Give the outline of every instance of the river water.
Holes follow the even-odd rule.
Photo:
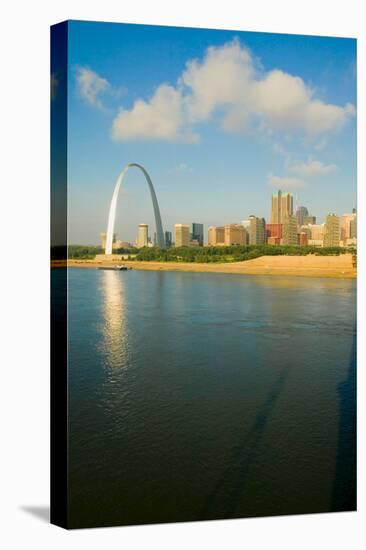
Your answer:
[[[69,270],[69,486],[70,522],[72,527],[182,521],[347,510],[355,509],[355,348],[356,286],[353,280],[245,276],[218,274],[136,271],[120,272],[75,268]]]

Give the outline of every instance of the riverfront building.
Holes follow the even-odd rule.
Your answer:
[[[301,246],[307,246],[308,244],[308,233],[304,231],[301,231],[298,235],[298,244]]]
[[[350,233],[349,238],[352,239],[357,239],[357,216],[356,213],[354,218],[350,220]]]
[[[334,214],[329,214],[326,218],[325,226],[324,231],[324,247],[333,247],[340,246],[340,220],[338,216]]]
[[[137,244],[137,248],[147,247],[149,242],[148,233],[148,225],[146,224],[139,224],[138,229]]]
[[[274,245],[279,245],[283,236],[283,224],[266,224],[266,238],[267,244]]]
[[[354,212],[350,214],[343,214],[340,218],[340,240],[344,243],[346,243],[347,239],[356,238],[356,222],[357,214]]]
[[[309,215],[304,217],[303,225],[314,224],[316,224],[316,217],[311,215]]]
[[[312,246],[321,247],[323,246],[324,242],[324,224],[308,224],[310,225],[302,226],[301,231],[306,231],[308,235],[308,244]]]
[[[244,227],[240,224],[229,224],[224,227],[224,244],[228,246],[231,245],[245,245],[246,241],[247,233]]]
[[[172,246],[172,232],[169,231],[165,231],[165,244],[167,248],[168,248]]]
[[[283,232],[282,245],[298,245],[297,226],[297,220],[295,216],[287,216],[284,221],[283,226]]]
[[[190,240],[190,226],[185,224],[175,224],[175,247],[185,246],[189,246]]]
[[[283,236],[283,224],[266,224],[266,235],[267,239],[272,237],[281,239]]]
[[[309,213],[307,208],[303,206],[299,206],[296,211],[296,213],[295,215],[297,220],[298,226],[300,226],[304,225],[304,222],[305,218],[309,216]]]
[[[199,223],[192,223],[192,230],[191,241],[197,241],[199,245],[199,246],[203,246],[204,242],[204,228],[203,224]]]
[[[225,232],[224,227],[223,227],[212,226],[208,228],[208,245],[211,246],[217,246],[224,245],[225,243]]]
[[[266,226],[264,218],[259,218],[253,215],[248,217],[250,221],[249,230],[249,245],[259,244],[258,245],[266,243]]]

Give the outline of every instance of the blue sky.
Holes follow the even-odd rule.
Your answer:
[[[117,174],[127,162],[138,162],[145,167],[153,180],[160,206],[164,229],[172,230],[174,223],[204,222],[206,237],[208,225],[240,222],[252,213],[269,220],[271,194],[279,188],[293,193],[299,205],[304,205],[321,221],[328,212],[350,212],[356,201],[356,41],[352,39],[104,23],[73,22],[69,22],[69,107],[68,162],[70,243],[98,244],[100,231],[105,231],[110,200]],[[116,225],[119,238],[132,241],[136,235],[138,223],[148,223],[152,234],[154,230],[153,213],[147,187],[142,175],[136,170],[129,170],[121,190]]]

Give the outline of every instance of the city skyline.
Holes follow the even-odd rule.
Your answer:
[[[206,225],[225,225],[254,215],[270,220],[269,204],[262,197],[280,188],[294,194],[294,208],[304,204],[311,214],[322,220],[331,212],[351,212],[356,202],[355,108],[356,104],[355,68],[356,41],[349,39],[146,26],[99,24],[70,22],[70,51],[68,71],[69,107],[69,243],[90,244],[99,242],[99,234],[107,227],[107,209],[111,199],[116,175],[127,162],[141,162],[151,176],[159,200],[165,231],[188,218]],[[131,241],[135,238],[137,225],[142,221],[153,227],[153,213],[143,177],[131,170],[121,191],[115,231],[124,240]],[[97,53],[103,44],[103,58]],[[214,79],[218,68],[221,79]],[[57,74],[54,88],[57,95]]]
[[[319,220],[303,205],[298,206],[295,212],[293,204],[293,196],[290,192],[286,193],[279,190],[271,196],[270,216],[267,220],[252,214],[245,220],[237,221],[222,225],[205,227],[202,223],[196,221],[188,223],[175,223],[172,231],[165,230],[164,247],[177,246],[192,246],[253,245],[257,244],[315,246],[357,246],[357,217],[356,208],[352,208],[352,212],[338,214],[329,212],[323,220]],[[117,234],[113,233],[113,249],[126,248],[130,246],[138,248],[158,246],[155,231],[153,240],[149,231],[149,224],[139,223],[137,236],[130,243],[123,240],[117,239]],[[105,250],[106,238],[106,232],[100,232],[101,246]],[[143,228],[144,237],[141,237],[141,228]]]

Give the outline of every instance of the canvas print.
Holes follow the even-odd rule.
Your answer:
[[[346,511],[356,510],[356,289],[357,227],[356,182],[356,42],[354,38],[329,37],[78,21],[66,21],[51,28],[51,398],[51,521],[67,529]]]

